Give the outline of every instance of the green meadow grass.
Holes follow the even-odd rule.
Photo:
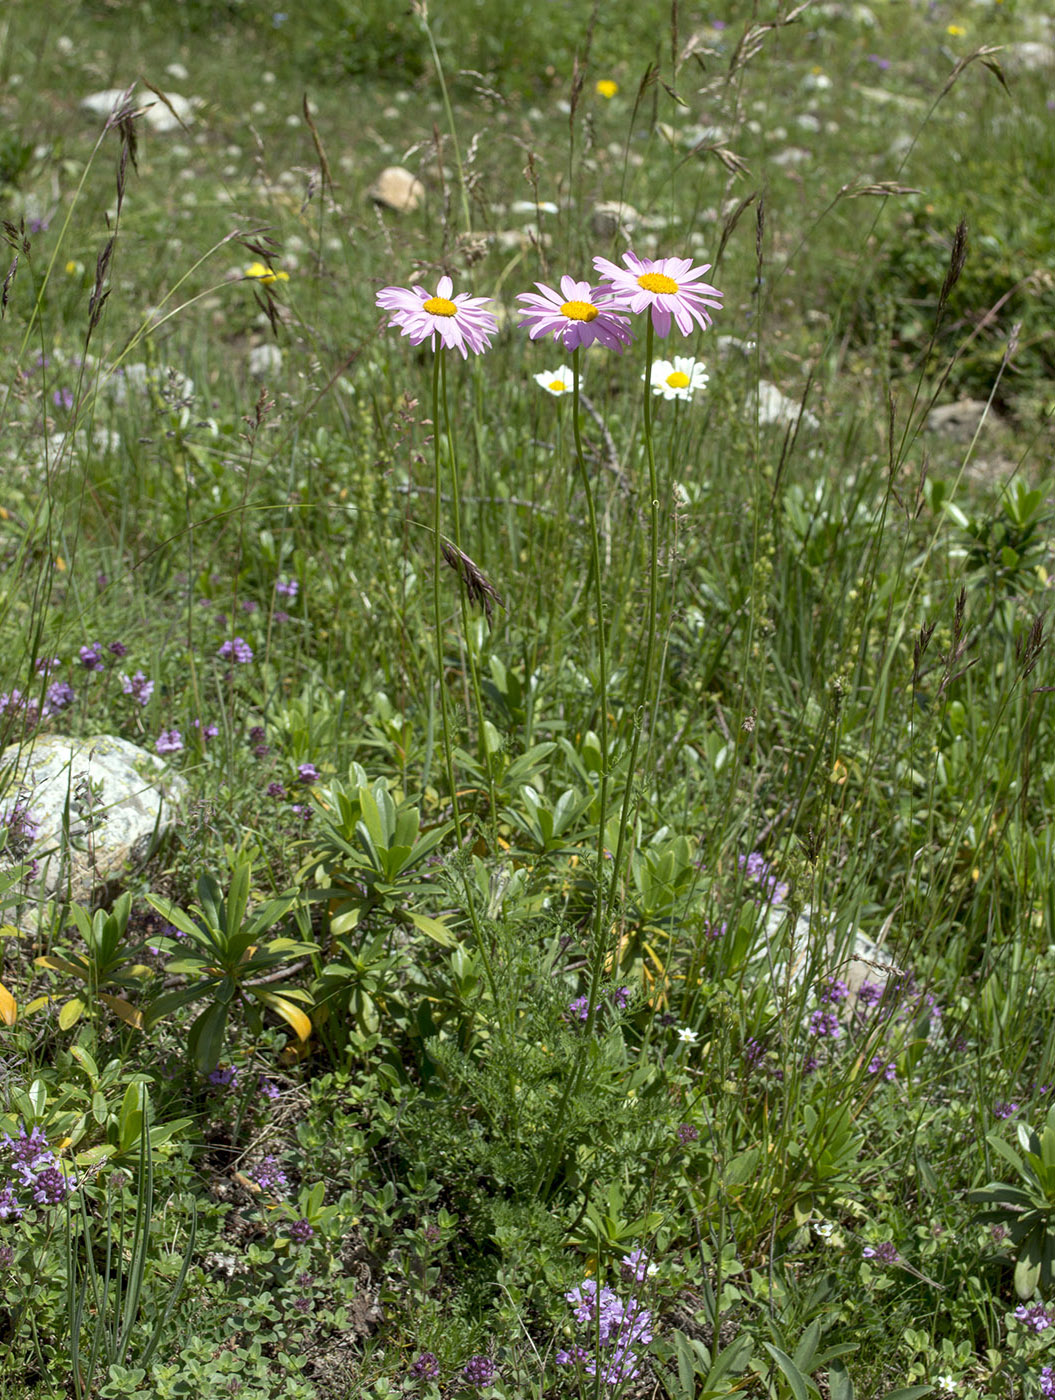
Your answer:
[[[315,8],[97,3],[72,8],[12,3],[0,19],[0,195],[7,238],[0,401],[0,744],[28,743],[48,684],[66,682],[76,698],[38,722],[45,733],[114,733],[169,753],[192,797],[169,843],[107,915],[54,904],[21,920],[17,792],[4,777],[3,1162],[18,1211],[0,1193],[0,1395],[14,1397],[600,1397],[1029,1397],[1050,1393],[1055,1283],[1055,1084],[1052,667],[1047,645],[1054,387],[1051,69],[1024,72],[1019,44],[1051,42],[1041,7],[1012,3],[677,7],[324,4]],[[725,301],[708,332],[656,342],[656,355],[701,358],[710,379],[689,401],[650,398],[658,505],[648,489],[642,317],[627,353],[583,352],[580,468],[572,403],[535,383],[572,357],[517,328],[517,295],[626,251],[706,261]],[[376,292],[441,277],[493,303],[500,326],[486,355],[448,358],[437,419],[431,352],[387,330]],[[45,1157],[19,1171],[33,1129],[79,1183],[63,1202],[31,1199]],[[396,214],[367,195],[390,164],[423,181],[421,208]],[[928,423],[930,408],[967,398],[988,404],[983,426],[950,436]],[[157,133],[140,109],[173,93],[201,99],[186,127]],[[82,97],[138,82],[130,116],[110,124],[79,109]],[[843,987],[860,936],[881,948],[856,995]],[[603,202],[632,205],[633,233],[605,231]],[[765,423],[763,384],[786,396],[785,420]],[[142,705],[121,684],[138,671],[153,686]]]

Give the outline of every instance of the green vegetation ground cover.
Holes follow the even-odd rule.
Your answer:
[[[1048,1394],[1055,1263],[1052,808],[1055,786],[1046,619],[1050,568],[1052,72],[1026,68],[1019,45],[1051,41],[1041,12],[1004,5],[562,8],[317,6],[311,17],[253,6],[9,5],[2,20],[0,193],[9,247],[2,344],[2,744],[110,731],[165,753],[194,798],[165,852],[107,912],[51,904],[38,928],[24,920],[32,794],[5,792],[4,1119],[2,1382],[10,1396],[449,1397]],[[645,317],[627,353],[582,352],[582,401],[546,390],[572,356],[517,329],[517,295],[627,249],[706,262],[725,299],[710,331],[654,343],[656,356],[696,356],[710,377],[689,399],[644,397]],[[446,358],[444,397],[433,400],[435,356],[384,327],[377,291],[447,275],[494,306],[500,326],[486,355]],[[132,111],[170,91],[202,97],[183,129],[85,115],[81,97],[140,80]],[[423,180],[421,209],[399,214],[368,201],[370,182],[395,163]],[[928,428],[928,408],[964,396],[989,402],[986,424],[960,441]],[[632,205],[627,233],[600,216],[601,202]],[[766,423],[767,382],[787,396],[784,421]],[[859,935],[881,950],[850,977]]]

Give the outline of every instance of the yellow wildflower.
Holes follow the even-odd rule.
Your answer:
[[[596,84],[596,91],[598,95],[605,99],[609,100],[615,96],[619,90],[618,85],[614,80],[608,79],[599,79]]]
[[[276,271],[258,260],[245,269],[245,276],[260,281],[267,286],[277,281],[289,281],[289,274],[282,270]]]

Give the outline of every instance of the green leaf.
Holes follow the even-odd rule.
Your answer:
[[[881,1400],[919,1400],[919,1397],[932,1393],[933,1387],[928,1385],[916,1385],[889,1392]]]
[[[206,1075],[216,1068],[222,1051],[228,1015],[228,1007],[220,1003],[214,1003],[205,1009],[196,1019],[191,1027],[188,1038],[188,1053],[201,1074]]]
[[[768,1342],[763,1341],[763,1345],[777,1363],[786,1378],[796,1400],[809,1400],[810,1392],[810,1383],[797,1367],[791,1357],[779,1348]]]
[[[854,1400],[854,1388],[850,1376],[842,1362],[838,1361],[831,1364],[828,1369],[828,1376],[830,1400]]]
[[[239,860],[232,874],[231,882],[226,902],[224,927],[228,940],[238,934],[242,929],[249,898],[252,866],[250,860]]]
[[[456,937],[448,927],[441,920],[412,911],[407,911],[407,915],[414,927],[440,945],[446,947],[452,947],[457,942]]]

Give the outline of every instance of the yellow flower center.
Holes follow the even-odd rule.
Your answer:
[[[565,390],[565,385],[563,380],[555,379],[549,382],[549,390],[555,394],[563,393]]]
[[[691,381],[688,375],[684,371],[676,370],[667,376],[665,382],[672,388],[676,389],[689,387]]]
[[[423,310],[431,315],[449,317],[455,316],[457,312],[457,307],[455,303],[445,298],[435,296],[430,298],[423,303]]]
[[[637,280],[639,286],[644,290],[660,294],[671,295],[677,294],[679,290],[679,284],[673,279],[661,273],[649,272],[639,276]]]
[[[592,322],[599,314],[599,309],[589,302],[581,301],[569,301],[562,304],[560,308],[561,313],[568,319],[585,322]]]

